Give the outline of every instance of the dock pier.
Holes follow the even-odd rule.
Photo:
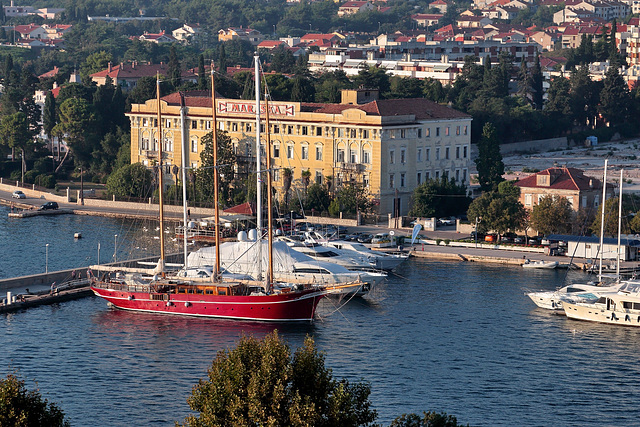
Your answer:
[[[92,294],[90,287],[91,279],[85,278],[69,281],[64,283],[59,286],[49,290],[43,290],[36,292],[30,292],[14,295],[11,291],[7,291],[6,296],[0,303],[0,314],[13,312],[29,308],[82,298]]]

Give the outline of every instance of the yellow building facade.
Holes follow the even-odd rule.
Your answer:
[[[466,185],[469,181],[471,116],[424,99],[377,100],[377,91],[361,89],[344,91],[341,104],[269,102],[269,114],[275,187],[280,191],[283,185],[282,168],[293,169],[293,188],[303,186],[302,172],[309,170],[311,183],[323,183],[330,177],[334,191],[347,182],[355,182],[363,185],[375,203],[379,214],[396,213],[404,216],[410,208],[411,196],[415,187],[428,179],[446,176]],[[163,164],[167,182],[171,182],[173,166],[200,167],[201,138],[212,131],[211,97],[203,91],[184,94],[184,114],[181,118],[181,97],[177,92],[160,99],[163,140]],[[216,98],[218,128],[227,132],[232,139],[238,162],[236,169],[239,174],[255,171],[256,129],[255,101]],[[128,116],[131,122],[131,162],[151,166],[157,159],[157,102],[154,98],[143,104],[134,104]],[[261,115],[261,143],[263,158],[266,131],[264,110]],[[182,133],[188,146],[188,158],[182,158]]]

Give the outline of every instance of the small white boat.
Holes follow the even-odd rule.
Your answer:
[[[550,269],[554,269],[558,267],[558,262],[556,261],[545,261],[541,260],[535,261],[531,261],[527,258],[524,263],[522,265],[523,268],[527,268]]]

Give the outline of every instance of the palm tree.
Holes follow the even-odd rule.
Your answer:
[[[302,181],[304,188],[305,194],[306,196],[308,186],[309,186],[310,181],[311,177],[311,172],[308,170],[304,170],[306,171],[302,171],[301,175]]]
[[[284,190],[285,206],[288,206],[289,200],[289,190],[290,190],[293,178],[293,170],[289,168],[284,168],[283,171],[283,184]]]

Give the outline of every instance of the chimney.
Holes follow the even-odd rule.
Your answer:
[[[590,179],[589,182],[589,188],[593,189],[591,188],[593,188],[593,179]]]
[[[160,68],[163,69],[164,68],[164,64],[162,60],[160,63]]]
[[[111,73],[112,69],[112,64],[110,61],[108,64],[108,73]]]

